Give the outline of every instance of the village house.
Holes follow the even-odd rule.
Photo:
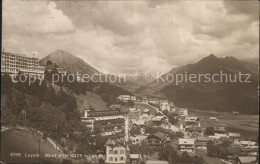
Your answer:
[[[257,156],[258,155],[259,149],[256,147],[253,148],[249,147],[244,147],[240,149],[240,155],[247,156]]]
[[[127,115],[130,120],[138,120],[140,117],[140,109],[136,108],[129,108],[128,111]]]
[[[165,145],[167,142],[167,137],[164,133],[160,132],[158,132],[153,134],[152,134],[147,137],[148,143],[149,146],[154,147],[160,147],[165,146]]]
[[[257,164],[257,158],[253,156],[249,157],[251,156],[241,157],[243,156],[239,157],[238,158],[238,164]]]
[[[217,121],[217,118],[215,117],[210,117],[210,120]]]
[[[228,133],[228,137],[232,139],[233,139],[233,143],[236,144],[240,144],[240,140],[241,134],[239,133]]]
[[[202,127],[199,127],[195,126],[197,127],[192,126],[186,129],[188,130],[185,130],[189,133],[187,134],[193,138],[196,138],[200,136],[203,136],[204,135],[204,131]]]
[[[146,117],[150,116],[150,109],[144,109],[142,115],[144,116],[142,117]]]
[[[109,138],[105,145],[106,149],[106,157],[105,161],[106,163],[121,164],[125,164],[127,160],[127,154],[129,154],[129,150],[126,149],[125,141],[123,139],[115,140],[111,140]]]
[[[200,121],[198,117],[186,117],[185,122],[186,125],[190,125],[197,126],[198,125]]]
[[[148,102],[151,104],[155,104],[153,105],[159,104],[159,103],[158,99],[148,99]]]
[[[154,126],[159,126],[166,122],[166,117],[164,116],[156,116],[156,117],[152,119],[152,122]]]
[[[214,139],[207,137],[198,137],[197,139],[196,137],[196,142],[195,147],[198,149],[206,150],[207,148],[207,142],[211,140],[212,141],[214,141]]]
[[[139,144],[140,143],[147,138],[147,136],[141,135],[133,135],[129,137],[131,138],[130,139],[132,143],[133,144]]]
[[[147,123],[145,120],[134,120],[132,124],[133,127],[138,128],[136,127],[143,128],[144,128]]]
[[[180,108],[178,110],[180,116],[188,117],[188,109]]]
[[[193,153],[194,151],[195,139],[189,139],[183,138],[179,138],[178,148],[181,149],[179,150],[184,152],[185,151]]]
[[[130,99],[132,101],[136,101],[136,96],[131,96]]]
[[[230,147],[228,149],[227,153],[227,157],[228,161],[232,162],[236,160],[239,155],[240,151],[240,147],[237,145],[230,145]]]
[[[118,95],[118,100],[126,102],[130,100],[131,96],[129,95],[120,95],[119,97]]]
[[[215,135],[216,136],[220,138],[222,137],[226,137],[225,138],[229,136],[227,135],[225,127],[214,127]]]
[[[253,147],[257,146],[257,143],[253,141],[248,141],[242,140],[244,141],[240,141],[241,148],[242,147]]]
[[[162,111],[168,110],[170,113],[171,109],[171,106],[167,103],[169,102],[163,102],[159,104],[159,109]]]
[[[142,160],[142,158],[140,154],[130,154],[130,164],[139,164]]]
[[[148,104],[148,100],[147,97],[143,96],[142,99],[142,103],[147,104]]]
[[[206,150],[207,150],[207,143],[205,142],[196,142],[195,146],[197,149]]]

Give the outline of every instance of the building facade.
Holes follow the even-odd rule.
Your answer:
[[[34,57],[28,57],[24,55],[20,54],[13,53],[7,52],[1,52],[1,74],[6,73],[12,75],[10,76],[14,76],[18,75],[18,72],[20,72],[24,74],[39,77],[43,77],[44,75],[44,71],[45,67],[39,65],[39,59]]]
[[[120,110],[109,110],[97,111],[93,111],[85,110],[84,117],[81,117],[81,121],[86,124],[87,127],[91,128],[92,131],[97,128],[101,131],[101,134],[105,136],[113,135],[119,133],[124,133],[125,123],[125,118],[122,114],[121,116]]]
[[[106,142],[105,147],[106,145],[106,158],[105,162],[107,163],[118,164],[125,164],[127,159],[127,152],[126,146],[123,140],[110,140],[110,139]]]

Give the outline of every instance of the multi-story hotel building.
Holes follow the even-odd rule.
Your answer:
[[[13,76],[17,75],[19,71],[24,74],[35,76],[39,77],[44,76],[44,71],[45,67],[39,65],[39,59],[34,57],[28,57],[24,55],[20,54],[13,53],[7,52],[1,52],[1,74],[6,73],[11,74],[9,75]]]
[[[81,117],[81,121],[86,124],[87,127],[91,128],[91,130],[93,130],[98,127],[101,132],[102,135],[107,136],[113,135],[116,134],[120,134],[124,132],[125,126],[125,117],[122,112],[121,114],[121,112],[120,109],[115,110],[111,110],[93,111],[85,110],[84,117]]]

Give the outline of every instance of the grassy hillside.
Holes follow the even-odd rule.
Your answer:
[[[83,112],[84,108],[83,110],[84,105],[86,102],[90,105],[96,110],[97,110],[97,111],[106,109],[106,102],[101,99],[99,95],[95,95],[97,94],[91,92],[87,92],[86,95],[76,95],[76,97],[78,108],[81,111],[79,112]]]
[[[44,158],[44,154],[46,153],[53,154],[58,154],[62,153],[58,151],[53,148],[47,141],[43,140],[41,140],[40,147],[40,152],[39,151],[39,141],[38,137],[36,133],[34,134],[26,130],[11,129],[6,131],[1,134],[1,161],[8,163],[40,163],[38,162],[45,163],[45,162],[52,163],[56,163],[61,161],[53,158]],[[32,158],[25,157],[25,153],[28,154],[41,153],[40,154],[41,158],[36,157]],[[11,158],[10,153],[21,153],[21,157],[12,157]]]

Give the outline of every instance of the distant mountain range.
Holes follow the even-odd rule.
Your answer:
[[[40,65],[41,65],[45,66],[47,61],[49,60],[53,63],[55,63],[60,67],[65,68],[68,73],[72,73],[74,74],[76,73],[93,75],[94,74],[100,73],[100,71],[99,71],[90,65],[82,59],[71,54],[65,51],[59,50],[57,50],[40,60]],[[142,76],[137,77],[139,78],[134,78],[129,76],[125,79],[128,80],[124,83],[115,82],[114,85],[116,85],[125,89],[132,92],[136,89],[149,83],[153,81],[155,79],[152,77],[146,78]],[[121,81],[123,81],[122,78]]]
[[[173,69],[166,74],[161,77],[165,79],[169,74],[177,75],[175,74],[211,74],[211,75],[220,73],[220,71],[227,74],[234,74],[240,72],[246,74],[251,74],[250,79],[251,83],[233,83],[229,82],[215,83],[197,82],[193,83],[189,82],[183,82],[178,85],[174,82],[164,82],[155,80],[144,87],[138,89],[137,93],[144,94],[156,95],[161,92],[164,95],[170,100],[174,102],[177,106],[182,107],[187,107],[206,110],[223,111],[227,112],[236,111],[243,113],[254,114],[258,113],[258,96],[257,92],[258,86],[258,64],[238,60],[231,56],[222,58],[218,58],[212,54],[196,62],[198,63],[191,64]]]
[[[231,82],[214,83],[196,82],[198,83],[184,82],[177,85],[175,83],[158,81],[152,77],[146,78],[141,76],[137,78],[127,77],[127,83],[115,83],[113,84],[133,93],[140,95],[155,96],[164,96],[175,103],[178,107],[187,107],[206,110],[223,111],[229,112],[233,111],[237,111],[242,113],[255,114],[258,112],[258,96],[257,92],[258,86],[258,64],[239,60],[231,56],[219,58],[211,54],[196,63],[174,68],[162,76],[162,78],[166,78],[170,74],[174,75],[179,74],[213,74],[222,72],[229,74],[234,74],[239,72],[249,74],[251,74],[251,83],[229,83]],[[81,59],[65,51],[58,50],[39,61],[42,66],[49,60],[61,67],[72,73],[76,73],[76,72],[92,74],[100,72]]]

